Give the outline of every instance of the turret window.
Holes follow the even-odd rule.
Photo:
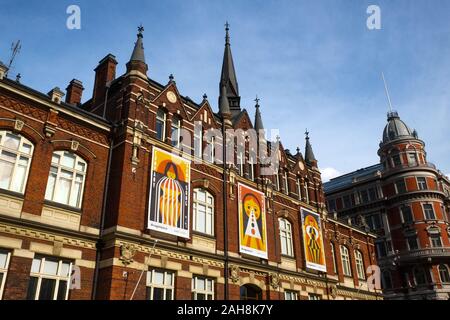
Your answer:
[[[432,234],[430,237],[431,242],[431,246],[434,247],[442,247],[442,240],[440,234]]]
[[[408,247],[409,250],[414,250],[419,249],[419,247],[417,237],[416,235],[406,236],[406,240]]]
[[[436,219],[434,211],[433,206],[432,204],[423,204],[423,208],[426,221],[427,220],[434,220]]]
[[[394,167],[401,166],[402,162],[401,161],[400,155],[398,154],[394,155],[392,157]]]
[[[406,184],[404,179],[400,179],[395,182],[395,186],[397,194],[401,194],[407,192]]]
[[[403,222],[405,223],[409,223],[414,221],[412,211],[410,206],[402,206],[400,210],[401,210],[402,218]]]
[[[417,177],[417,181],[418,189],[421,190],[426,190],[428,189],[427,184],[426,178],[424,177]]]
[[[447,266],[443,264],[442,264],[440,265],[439,266],[439,272],[440,278],[442,283],[448,283],[450,282],[450,278],[449,271]]]
[[[417,158],[415,153],[408,153],[408,162],[410,166],[414,166],[417,165]]]

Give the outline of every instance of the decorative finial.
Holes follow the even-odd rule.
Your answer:
[[[278,134],[276,137],[277,142],[281,141],[280,140],[280,136]]]
[[[16,76],[16,82],[20,83],[21,75],[19,72]]]
[[[173,82],[174,81],[174,77],[173,74],[170,74],[169,77],[169,82]]]
[[[143,30],[144,32],[144,28],[142,24],[142,22],[138,27],[138,36],[142,36]]]
[[[298,147],[296,149],[298,155],[300,152],[300,148]]]
[[[307,128],[305,131],[306,140],[307,139],[309,139],[309,132]]]
[[[259,106],[259,102],[260,100],[256,94],[256,98],[254,100],[256,104],[256,105],[254,106],[258,108]]]
[[[203,95],[203,100],[207,100],[207,95],[205,92]]]
[[[229,45],[230,44],[229,29],[230,24],[229,24],[227,20],[225,24],[226,35],[225,39],[226,41],[226,45]]]

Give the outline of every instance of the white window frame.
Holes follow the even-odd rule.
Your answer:
[[[441,248],[443,247],[443,243],[442,238],[440,234],[432,234],[429,236],[430,242],[430,246],[433,248]],[[437,246],[433,245],[433,237],[437,237],[439,238],[440,246]]]
[[[172,146],[176,148],[180,148],[181,146],[181,126],[182,121],[180,117],[176,115],[172,117],[171,126],[171,138]],[[177,134],[175,138],[173,135],[175,129]]]
[[[289,195],[289,185],[288,180],[289,182],[288,177],[288,171],[284,171],[283,180],[284,180],[284,184],[285,194]]]
[[[10,178],[9,184],[7,188],[2,188],[2,189],[23,194],[26,186],[34,150],[34,146],[32,142],[27,139],[23,136],[6,130],[0,130],[0,160],[2,157],[2,153],[5,152],[15,155],[15,160],[13,166],[12,174]],[[13,189],[15,182],[19,173],[19,166],[22,167],[24,166],[20,164],[20,158],[25,158],[27,161],[27,165],[24,174],[20,189]],[[4,146],[6,135],[10,135],[14,137],[19,139],[19,144],[17,150],[11,149]],[[24,144],[29,145],[30,148],[28,153],[24,151]],[[10,163],[10,161],[6,161]]]
[[[297,178],[296,181],[297,187],[298,199],[301,200],[302,198],[301,186],[301,182],[300,178]]]
[[[84,191],[86,179],[87,169],[88,165],[86,161],[76,154],[68,151],[54,151],[52,155],[52,161],[50,171],[48,177],[47,185],[45,195],[45,199],[52,202],[57,203],[76,208],[80,208],[82,207]],[[71,182],[68,199],[66,203],[62,202],[57,199],[58,193],[60,189],[60,185],[62,177],[62,170],[66,171],[71,173]],[[79,198],[78,202],[74,205],[71,204],[73,198],[78,195],[74,193],[75,191],[75,184],[80,181],[76,181],[77,176],[82,176],[81,186]],[[64,166],[61,161],[66,154],[75,157],[74,164],[72,168]],[[48,189],[50,186],[50,181],[51,175],[55,179],[52,191]],[[77,166],[80,162],[84,167],[84,171],[78,170]],[[54,156],[58,156],[59,160],[58,163],[53,163]],[[54,172],[52,172],[52,169],[56,169],[56,177]],[[51,195],[46,194],[51,191]]]
[[[194,129],[194,153],[196,157],[201,158],[202,158],[203,154],[203,131],[201,130],[197,133]],[[200,124],[202,123],[200,122],[199,122]]]
[[[215,162],[215,146],[216,140],[214,136],[211,136],[210,145],[211,149],[210,150],[210,162],[213,163]]]
[[[192,279],[192,285],[191,289],[193,297],[193,300],[198,300],[197,297],[198,294],[204,294],[205,296],[205,300],[214,300],[215,294],[214,295],[215,287],[215,283],[214,279],[202,276],[194,276]],[[205,290],[202,290],[198,288],[198,280],[204,280],[205,282]],[[211,283],[211,291],[208,290],[208,283]],[[210,297],[212,299],[207,299]]]
[[[422,206],[424,218],[426,220],[436,220],[436,213],[434,209],[434,207],[432,203],[423,203]],[[431,207],[433,214],[434,218],[428,218],[426,212],[425,206],[431,206]]]
[[[201,188],[194,188],[193,195],[193,230],[207,235],[214,236],[215,232],[214,227],[214,222],[215,206],[214,197],[208,190]],[[205,213],[204,222],[205,230],[200,230],[197,228],[198,216],[198,205],[202,205],[205,206]],[[202,201],[198,200],[198,193],[203,193],[205,197],[206,201]],[[208,216],[210,219],[210,232],[208,232]],[[208,203],[208,199],[210,199],[212,203]],[[209,214],[208,212],[210,208],[211,209]]]
[[[428,190],[428,185],[426,177],[416,177],[416,181],[418,190],[422,191],[423,190]],[[419,183],[419,179],[423,179],[424,180],[425,188],[423,188],[421,187],[421,183]]]
[[[55,258],[42,256],[40,257],[35,257],[33,260],[41,260],[39,270],[38,272],[34,272],[31,269],[30,276],[30,280],[31,282],[31,277],[38,278],[34,300],[39,300],[39,296],[41,288],[42,280],[45,279],[55,280],[56,282],[55,286],[52,300],[56,300],[58,294],[60,281],[66,281],[67,283],[66,291],[64,299],[67,301],[71,282],[70,276],[72,271],[73,263],[59,258]],[[46,259],[58,261],[57,275],[49,275],[44,273],[44,267]],[[64,276],[60,275],[61,267],[63,263],[69,263],[68,275]]]
[[[356,249],[354,253],[355,255],[355,261],[358,279],[363,280],[367,279],[366,278],[365,272],[364,265],[363,255],[361,251],[357,250]]]
[[[165,141],[166,137],[166,123],[167,115],[165,111],[160,108],[157,110],[156,117],[156,123],[161,122],[162,122],[162,136],[160,137],[158,137],[157,125],[155,128],[155,131],[157,136],[156,138],[161,141]],[[160,116],[163,115],[162,117]]]
[[[449,279],[450,277],[450,272],[448,266],[445,264],[439,264],[438,267],[438,271],[439,277],[441,281],[441,283],[450,283],[450,279]],[[443,281],[443,278],[441,272],[441,267],[445,268],[447,275],[446,274],[447,278],[448,281]]]
[[[149,300],[153,300],[154,290],[155,288],[164,290],[163,291],[163,295],[164,299],[162,300],[174,300],[175,290],[175,272],[168,270],[153,269],[148,271],[147,272],[146,286],[149,291],[150,291],[150,295],[148,297]],[[155,273],[162,273],[163,275],[163,284],[157,284],[153,282],[154,277]],[[167,297],[167,290],[171,290],[171,295],[170,299],[166,299]],[[171,283],[167,284],[166,279],[167,279],[169,274],[170,274],[171,278]]]
[[[2,279],[0,282],[0,300],[2,300],[7,276],[8,272],[11,255],[11,252],[4,250],[0,249],[0,254],[5,254],[6,256],[5,264],[4,266],[0,266],[0,274],[3,274]]]
[[[256,180],[255,179],[255,165],[252,157],[249,157],[249,179],[252,181]]]
[[[276,185],[277,191],[281,191],[280,181],[279,174],[278,172],[276,175]]]
[[[281,248],[281,254],[284,255],[291,257],[294,257],[293,238],[292,225],[287,219],[283,218],[279,218],[278,220],[279,224],[279,229]]]
[[[308,300],[322,300],[322,296],[319,294],[309,293],[308,296]]]
[[[413,166],[414,164],[414,166],[418,164],[418,161],[416,153],[409,152],[408,155],[408,162],[409,166]]]
[[[341,261],[343,269],[343,272],[344,276],[351,277],[352,275],[351,265],[350,260],[350,256],[348,248],[343,245],[340,246],[341,256]]]
[[[285,300],[298,300],[298,293],[297,291],[289,290],[285,290],[284,292],[284,296]]]
[[[305,198],[305,202],[309,204],[310,200],[309,199],[309,184],[307,180],[304,181]]]

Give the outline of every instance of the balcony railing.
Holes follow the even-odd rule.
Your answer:
[[[382,260],[387,260],[401,263],[402,262],[408,262],[414,260],[432,258],[446,258],[450,257],[450,247],[442,247],[440,248],[424,248],[420,249],[410,250],[401,251],[390,254],[385,257],[379,259]]]

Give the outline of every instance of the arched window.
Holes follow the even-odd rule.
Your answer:
[[[73,153],[66,151],[55,151],[52,156],[51,166],[45,195],[45,199],[51,201],[59,203],[73,207],[80,208],[81,206],[87,168],[87,163],[80,157]]]
[[[359,250],[355,250],[355,259],[356,265],[357,275],[359,279],[365,280],[365,273],[364,266],[363,255]]]
[[[442,283],[449,283],[450,281],[449,271],[447,266],[443,264],[439,265],[439,272],[440,278]]]
[[[158,140],[163,141],[165,140],[166,124],[166,114],[163,109],[161,109],[161,108],[157,110],[156,119],[156,136]]]
[[[292,224],[291,226],[291,224],[288,220],[283,218],[278,218],[279,224],[280,237],[281,247],[281,253],[284,255],[290,256],[294,256],[293,249]]]
[[[240,287],[240,296],[241,300],[261,300],[262,298],[262,290],[258,287],[254,285],[248,284],[247,284]]]
[[[8,131],[0,131],[0,188],[19,193],[24,193],[33,151],[33,144],[21,135],[17,135]]]
[[[422,285],[426,284],[427,281],[425,271],[423,267],[416,267],[413,272],[415,284],[418,285]]]
[[[194,219],[193,228],[195,231],[210,235],[214,235],[214,198],[209,192],[205,190],[200,188],[195,188],[193,196],[193,221]]]
[[[181,136],[181,120],[178,116],[174,116],[172,119],[171,128],[171,138],[172,146],[177,147],[175,148],[180,148]]]
[[[341,255],[341,260],[343,268],[343,272],[345,276],[352,276],[349,252],[346,246],[341,245],[340,247]]]

